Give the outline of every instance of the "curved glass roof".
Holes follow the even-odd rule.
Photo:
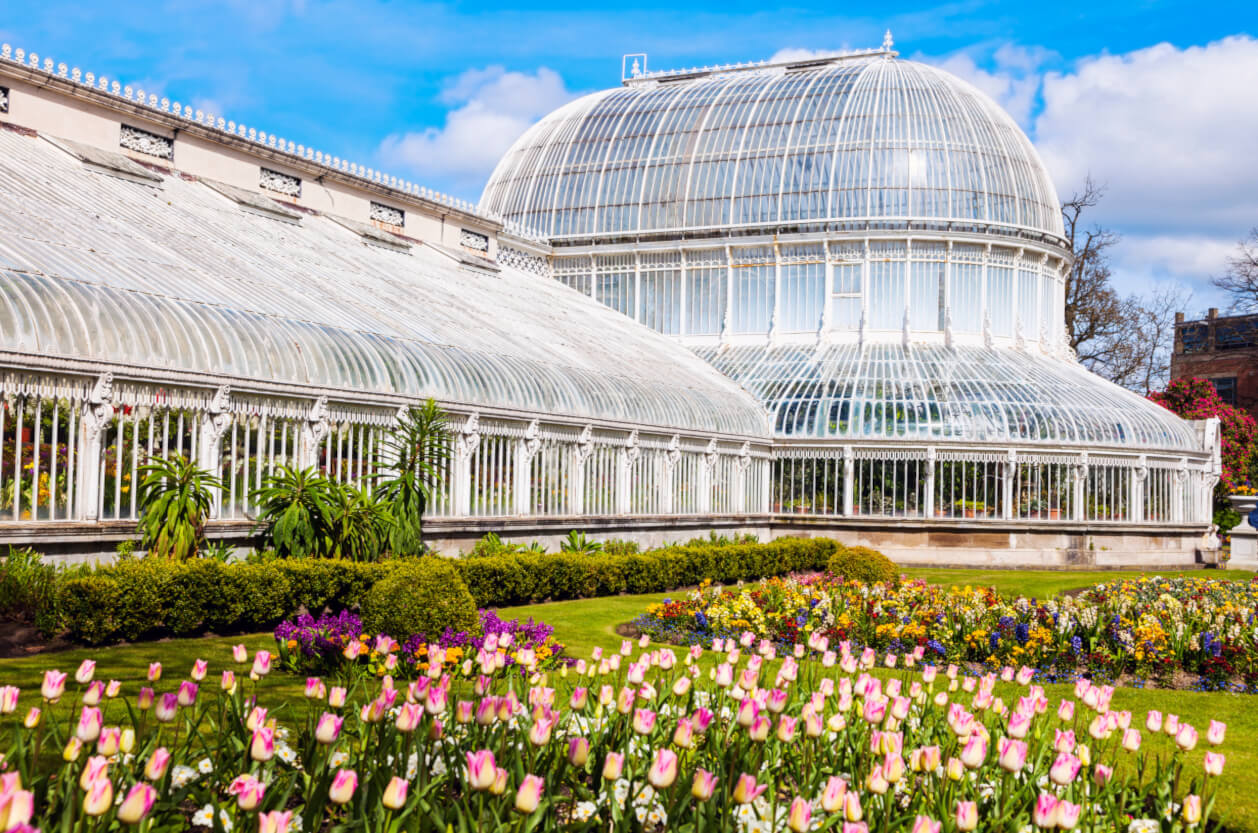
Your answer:
[[[749,395],[684,348],[557,283],[507,269],[494,273],[460,268],[459,259],[416,242],[405,251],[370,245],[351,227],[324,216],[259,217],[258,208],[176,174],[147,183],[89,170],[76,158],[44,140],[0,130],[0,310],[0,349],[337,389],[433,397],[446,401],[679,430],[766,436],[765,413]]]
[[[617,236],[674,231],[858,221],[922,221],[1003,226],[1061,237],[1062,224],[1056,191],[1033,146],[1010,116],[986,95],[960,79],[932,66],[876,56],[807,65],[640,81],[581,98],[552,113],[524,134],[500,161],[482,195],[480,206],[554,239]]]
[[[859,441],[888,439],[988,443],[1071,445],[1200,453],[1194,428],[1165,409],[1091,373],[1074,362],[1001,348],[881,345],[835,345],[819,349],[750,347],[700,349],[695,351],[756,395],[772,411],[776,436],[787,439],[828,438]]]

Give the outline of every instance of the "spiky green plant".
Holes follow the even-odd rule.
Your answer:
[[[203,541],[204,528],[212,507],[213,491],[222,489],[222,481],[180,454],[165,458],[153,458],[139,468],[142,476],[137,497],[140,513],[137,527],[142,535],[142,545],[154,556],[180,560],[195,557]]]
[[[451,433],[446,415],[431,397],[420,406],[410,408],[397,429],[384,440],[382,450],[388,473],[379,477],[376,491],[380,500],[388,505],[393,521],[388,534],[388,549],[397,556],[422,552],[422,517],[435,492],[443,486],[451,451]]]
[[[591,554],[603,551],[603,544],[587,537],[583,531],[571,530],[561,544],[561,552],[580,554]]]
[[[330,482],[314,466],[301,469],[280,464],[275,470],[264,478],[259,488],[251,493],[251,499],[258,508],[257,518],[262,525],[262,535],[279,555],[291,557],[319,557],[327,552],[330,508],[332,498]]]
[[[328,555],[338,558],[342,557],[357,561],[374,561],[379,558],[388,538],[393,522],[388,505],[374,498],[363,490],[353,485],[332,482],[329,487],[328,512],[326,518],[328,525],[327,533]]]

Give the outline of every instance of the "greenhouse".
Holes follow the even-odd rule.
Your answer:
[[[252,492],[278,463],[308,466],[371,489],[384,439],[406,407],[433,396],[453,418],[453,453],[428,524],[437,547],[454,552],[489,530],[517,540],[553,540],[572,529],[657,543],[711,530],[844,535],[911,560],[1189,564],[1198,556],[1219,464],[1216,424],[1192,424],[1083,370],[1065,346],[1063,276],[1070,263],[1054,188],[1027,137],[992,100],[944,71],[900,59],[886,48],[799,63],[631,73],[620,87],[581,98],[539,121],[506,153],[476,207],[278,137],[5,45],[0,58],[0,286],[0,542],[33,542],[91,555],[135,534],[137,472],[149,457],[184,454],[222,477],[211,534],[229,538],[249,535]]]

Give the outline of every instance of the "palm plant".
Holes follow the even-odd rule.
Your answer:
[[[374,561],[378,559],[385,545],[393,522],[388,505],[373,498],[360,488],[352,485],[332,482],[329,487],[326,519],[327,525],[327,555],[337,558],[343,557],[356,561]]]
[[[388,531],[388,549],[396,555],[422,552],[422,516],[432,498],[432,494],[443,485],[451,450],[451,433],[447,417],[434,400],[430,398],[418,407],[410,408],[397,429],[383,442],[383,454],[390,473],[379,476],[377,491],[378,498],[388,505],[393,522]]]
[[[258,519],[263,525],[263,533],[280,555],[296,557],[315,557],[323,555],[327,551],[330,508],[332,500],[332,484],[313,467],[301,469],[280,464],[273,472],[264,478],[259,488],[251,493],[251,499],[258,507]]]
[[[214,490],[223,488],[221,480],[181,455],[165,458],[153,458],[139,469],[142,475],[138,496],[140,511],[138,527],[142,535],[142,544],[152,555],[180,560],[195,557],[203,541],[204,528],[211,510]]]
[[[570,530],[567,536],[561,543],[561,552],[580,554],[590,554],[601,552],[603,548],[602,543],[588,538],[584,532],[574,530]]]

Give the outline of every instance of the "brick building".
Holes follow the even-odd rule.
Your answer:
[[[1224,401],[1243,408],[1258,419],[1258,314],[1234,316],[1219,316],[1217,309],[1211,307],[1205,320],[1185,321],[1183,313],[1176,314],[1175,337],[1170,374],[1172,380],[1183,378],[1204,378],[1210,380]]]

